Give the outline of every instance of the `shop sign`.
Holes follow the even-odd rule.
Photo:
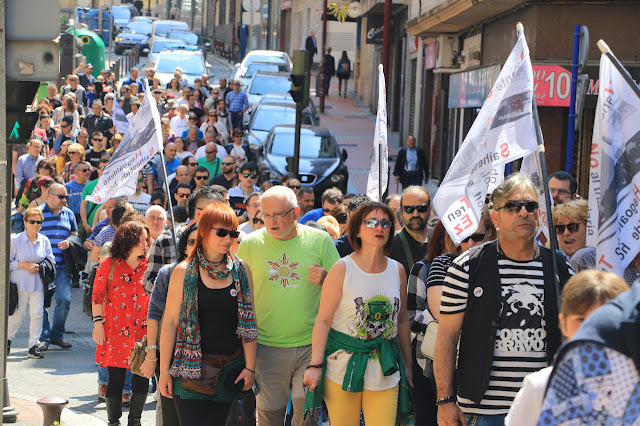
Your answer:
[[[563,67],[555,65],[533,65],[534,81],[534,90],[537,106],[568,107],[570,103],[571,77],[571,72]]]
[[[437,48],[437,42],[433,42],[425,46],[425,70],[436,68]]]
[[[371,15],[367,17],[366,44],[383,44],[384,15]]]
[[[448,108],[477,108],[482,106],[498,76],[500,71],[500,65],[493,65],[493,66],[450,75],[449,80],[449,89]]]

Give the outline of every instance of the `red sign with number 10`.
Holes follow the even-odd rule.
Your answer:
[[[551,65],[533,65],[534,81],[534,91],[536,98],[537,106],[569,107],[570,101],[571,79],[571,72],[561,66]]]

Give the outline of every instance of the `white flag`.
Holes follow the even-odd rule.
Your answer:
[[[388,156],[387,133],[387,118],[386,89],[383,66],[379,64],[379,93],[376,123],[373,146],[373,151],[371,155],[371,160],[366,193],[369,198],[376,201],[380,201],[380,193],[384,193],[387,187],[388,177]],[[379,154],[379,143],[382,147],[382,159],[378,158]],[[380,167],[382,170],[382,182],[379,182],[379,173]]]
[[[535,126],[532,115],[533,75],[528,48],[524,35],[520,33],[518,40],[509,56],[484,104],[452,163],[433,201],[434,207],[455,244],[458,244],[477,229],[486,196],[503,178],[504,165],[536,150]]]
[[[163,148],[163,142],[160,123],[160,119],[155,100],[147,88],[146,95],[137,113],[134,117],[128,130],[125,134],[121,143],[104,170],[94,190],[87,200],[100,205],[111,198],[135,193],[136,183],[138,172]]]
[[[127,118],[125,113],[116,100],[115,99],[113,111],[114,115],[113,120],[115,129],[120,133],[124,134],[129,130],[130,124]]]
[[[537,235],[542,233],[548,242],[550,238],[549,229],[547,225],[548,221],[548,212],[546,202],[544,183],[540,169],[538,159],[538,154],[534,152],[523,158],[520,172],[529,175],[537,188],[540,194],[538,201],[540,207],[539,224]],[[553,208],[553,198],[550,196],[551,204],[551,208]]]
[[[602,54],[600,64],[599,95],[595,118],[590,161],[589,215],[587,227],[587,245],[596,247],[596,269],[611,271],[623,276],[624,270],[634,258],[640,249],[640,100],[607,56]]]

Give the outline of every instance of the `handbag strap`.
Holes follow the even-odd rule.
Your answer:
[[[414,264],[413,257],[410,250],[407,239],[402,230],[401,229],[398,233],[404,249],[406,258],[407,258],[407,264],[411,266]]]
[[[109,287],[113,278],[115,267],[115,260],[112,256],[111,259],[111,266],[110,271],[109,273],[104,295],[103,310],[103,316],[104,314],[104,307],[106,304]]]

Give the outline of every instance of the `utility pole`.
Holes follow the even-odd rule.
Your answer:
[[[385,0],[384,12],[383,35],[382,63],[385,75],[385,83],[388,87],[388,83],[391,73],[389,66],[389,59],[390,43],[391,31],[392,23],[391,25],[392,4],[392,0]]]
[[[324,67],[325,63],[326,45],[326,38],[327,16],[327,0],[323,0],[322,39],[322,49],[320,65],[320,98],[319,107],[321,113],[324,113],[325,109],[325,76],[323,72]]]

